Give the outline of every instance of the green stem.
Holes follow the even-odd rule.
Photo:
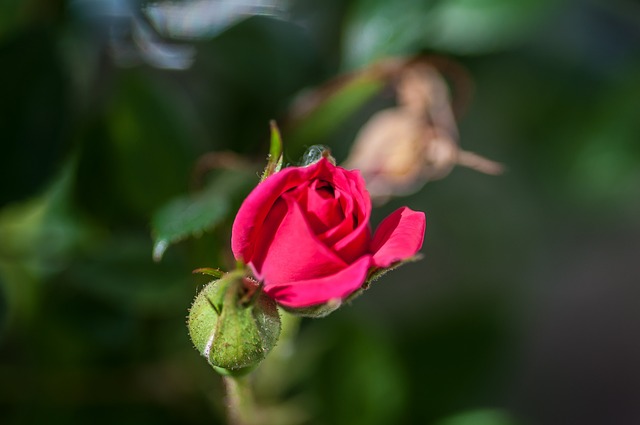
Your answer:
[[[294,340],[299,328],[300,318],[287,313],[281,311],[282,330],[278,344],[262,363],[259,367],[249,374],[239,376],[223,375],[223,380],[226,388],[228,419],[230,425],[279,425],[283,423],[283,418],[272,405],[259,406],[256,400],[256,394],[259,400],[270,400],[271,402],[282,403],[280,399],[291,384],[289,372]],[[295,411],[296,415],[300,416],[300,412]]]
[[[227,405],[229,421],[229,425],[252,425],[256,424],[257,416],[255,401],[253,396],[250,379],[248,375],[242,376],[224,376],[223,378],[227,394]]]

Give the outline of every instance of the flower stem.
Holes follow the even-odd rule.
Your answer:
[[[293,341],[299,328],[300,318],[282,311],[282,330],[278,344],[257,369],[248,374],[239,376],[223,375],[223,379],[227,395],[227,411],[229,425],[280,425],[284,423],[302,423],[296,418],[305,418],[298,410],[291,410],[291,407],[284,408],[280,399],[291,384],[289,373],[291,358],[294,350]],[[261,405],[257,402],[265,399],[270,400],[278,400],[279,405]]]
[[[257,416],[255,401],[253,396],[250,379],[248,375],[242,376],[224,376],[223,379],[226,389],[227,395],[227,407],[228,411],[229,425],[252,425],[256,424]]]

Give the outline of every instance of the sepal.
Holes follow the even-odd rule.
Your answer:
[[[326,316],[333,312],[342,306],[343,302],[340,298],[332,299],[325,303],[306,307],[296,308],[289,307],[281,305],[280,307],[287,312],[293,315],[304,317],[317,318],[321,318]]]
[[[280,171],[283,164],[283,144],[280,132],[276,123],[273,119],[270,123],[271,136],[270,139],[270,147],[267,165],[266,166],[261,177],[261,181],[263,181],[270,176]]]

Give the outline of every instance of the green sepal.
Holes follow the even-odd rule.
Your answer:
[[[280,171],[283,163],[283,144],[280,132],[276,123],[273,119],[270,123],[271,136],[270,139],[270,147],[268,161],[260,181],[264,181],[267,177]]]
[[[381,277],[387,273],[400,267],[406,264],[416,262],[422,259],[424,255],[418,254],[401,261],[396,262],[385,268],[374,268],[370,270],[367,278],[363,286],[364,289],[367,289],[371,283],[377,280]]]
[[[192,271],[193,274],[201,274],[211,276],[218,279],[222,278],[226,273],[223,271],[217,268],[213,268],[203,267],[204,268],[199,268]]]
[[[332,299],[325,303],[311,306],[307,307],[297,308],[292,308],[281,305],[280,307],[284,310],[293,315],[297,316],[315,318],[321,318],[326,316],[340,308],[343,302],[340,298]]]
[[[369,270],[368,277],[360,288],[352,293],[346,298],[344,302],[348,303],[352,301],[359,296],[370,287],[371,283],[377,280],[387,273],[398,268],[403,265],[421,260],[423,257],[420,253],[401,261],[396,262],[385,268],[373,268]]]

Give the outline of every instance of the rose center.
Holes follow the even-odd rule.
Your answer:
[[[320,180],[314,180],[309,186],[300,200],[300,204],[314,233],[318,235],[323,233],[341,223],[345,218],[343,210],[339,199],[340,195],[328,182]]]

